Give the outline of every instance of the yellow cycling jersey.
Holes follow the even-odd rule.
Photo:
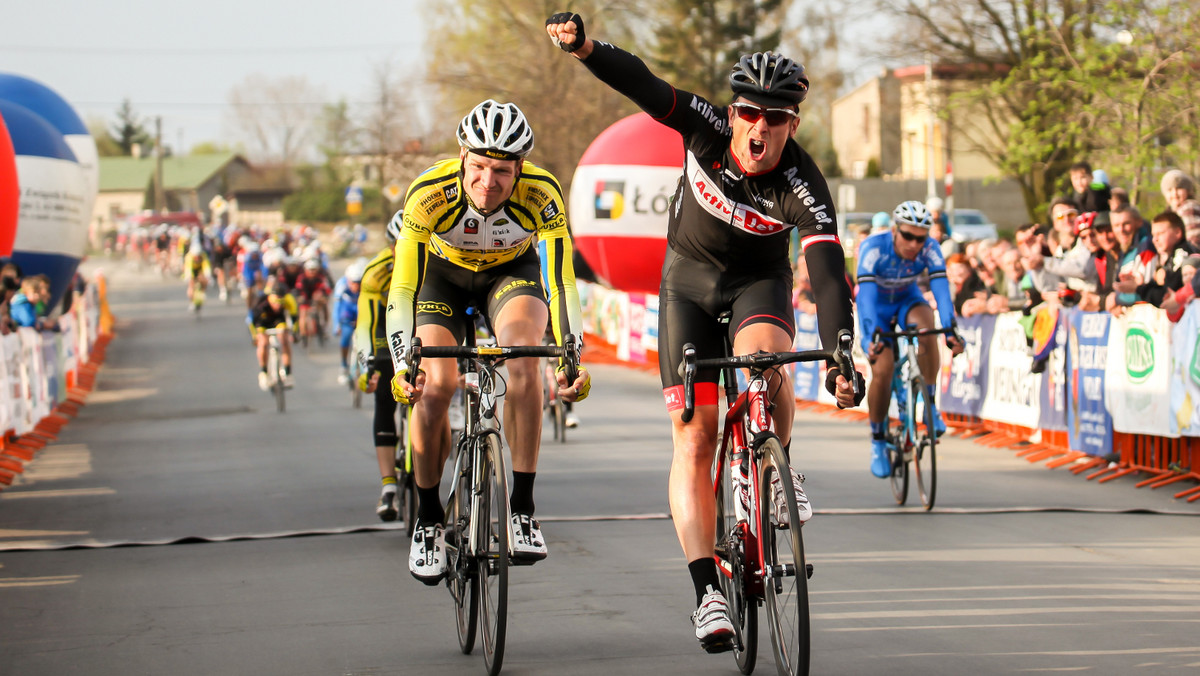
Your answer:
[[[360,346],[373,345],[373,352],[386,346],[385,321],[385,308],[391,284],[394,264],[394,248],[385,246],[368,264],[361,280],[358,302],[358,318],[356,323],[354,344]]]
[[[491,214],[480,214],[463,192],[460,158],[441,160],[419,176],[409,188],[404,204],[403,227],[395,248],[395,268],[389,292],[386,322],[389,346],[398,373],[404,371],[403,359],[414,328],[415,303],[431,253],[466,269],[478,272],[514,260],[536,243],[540,257],[542,280],[547,292],[554,335],[559,345],[567,333],[581,333],[582,319],[573,268],[573,254],[561,186],[552,174],[528,162],[523,162],[509,199]]]
[[[189,280],[196,277],[201,277],[206,278],[211,276],[211,266],[208,257],[204,253],[196,254],[189,253],[185,255],[183,263],[183,275],[185,280]]]

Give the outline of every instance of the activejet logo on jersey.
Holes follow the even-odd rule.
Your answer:
[[[768,219],[762,215],[748,209],[739,209],[735,222],[744,230],[754,234],[769,235],[781,232],[785,227],[783,223]]]
[[[785,177],[790,183],[792,190],[813,215],[819,224],[832,224],[833,220],[828,214],[829,206],[825,204],[818,204],[816,199],[809,190],[808,185],[797,176],[798,169],[794,166],[788,168],[785,172]]]
[[[620,218],[624,208],[624,181],[606,181],[600,180],[596,182],[594,206],[595,218],[614,220]]]
[[[700,113],[706,121],[710,123],[715,130],[720,133],[725,133],[729,118],[718,115],[716,111],[712,105],[697,96],[693,95],[690,107]]]

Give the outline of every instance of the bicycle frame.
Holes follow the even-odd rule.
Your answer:
[[[721,441],[715,462],[719,468],[724,463],[745,463],[746,473],[749,482],[750,508],[747,519],[736,524],[747,546],[747,558],[744,570],[748,592],[758,598],[763,594],[764,555],[759,530],[759,501],[753,498],[759,494],[759,463],[762,457],[759,443],[754,443],[755,437],[764,432],[774,432],[774,423],[770,413],[770,402],[767,397],[767,379],[764,371],[752,372],[747,388],[730,401],[724,418]],[[734,369],[724,369],[727,402],[731,393],[737,393]],[[732,567],[719,556],[715,556],[719,570],[729,578],[733,575]],[[720,491],[720,472],[714,478],[714,492]]]

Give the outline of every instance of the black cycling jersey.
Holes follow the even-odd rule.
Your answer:
[[[681,133],[686,151],[684,170],[669,213],[668,246],[681,255],[736,275],[772,275],[789,270],[789,229],[797,227],[817,298],[821,336],[826,347],[834,346],[839,329],[853,329],[849,288],[844,275],[844,256],[837,233],[835,209],[825,179],[811,156],[792,139],[788,140],[778,165],[767,173],[747,174],[740,168],[729,147],[732,136],[728,107],[718,107],[698,95],[677,89],[651,73],[639,58],[610,44],[594,41],[594,51],[582,62],[600,79],[635,102],[646,114]]]

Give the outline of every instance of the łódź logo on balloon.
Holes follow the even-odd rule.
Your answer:
[[[20,193],[14,151],[7,127],[0,116],[0,257],[11,257],[19,213]]]
[[[86,248],[87,232],[85,211],[87,207],[87,187],[84,172],[61,134],[50,123],[21,105],[0,99],[0,116],[5,121],[14,149],[20,193],[20,206],[12,257],[25,275],[46,274],[51,280],[51,306],[58,303],[70,282]]]
[[[618,121],[597,136],[582,156],[573,178],[570,199],[570,215],[574,244],[597,275],[614,289],[657,294],[665,252],[669,206],[683,169],[684,155],[681,137],[677,132],[656,122],[643,112]]]

